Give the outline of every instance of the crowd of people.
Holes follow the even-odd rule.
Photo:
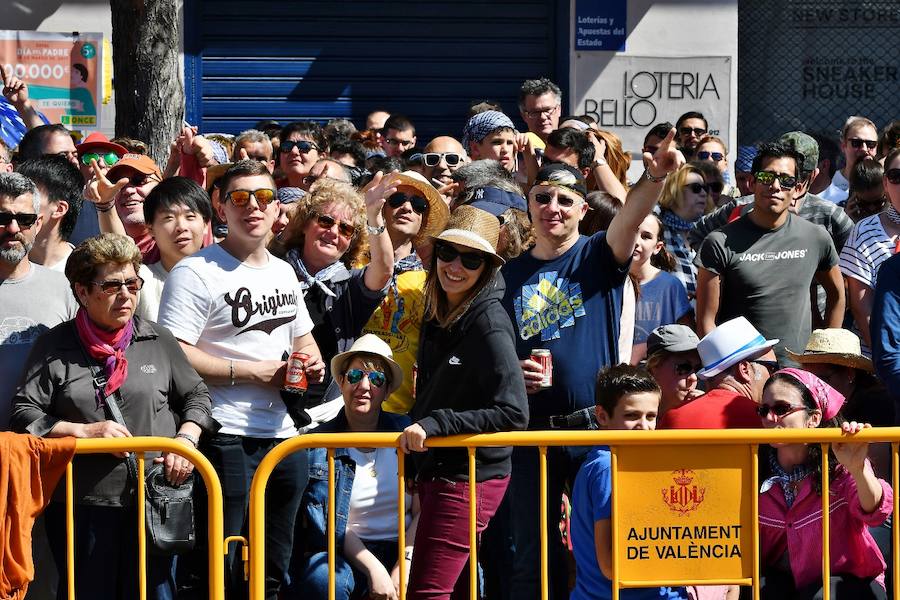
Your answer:
[[[493,600],[540,597],[539,466],[537,447],[477,448],[472,482],[466,449],[430,447],[432,437],[517,430],[792,428],[839,427],[849,440],[831,446],[831,582],[821,576],[821,452],[818,445],[771,444],[760,453],[759,523],[763,598],[815,598],[828,585],[834,598],[886,598],[893,499],[885,449],[851,440],[865,427],[893,425],[900,386],[900,258],[900,122],[879,128],[864,116],[849,116],[836,143],[815,132],[794,131],[737,150],[735,163],[700,111],[648,128],[642,150],[643,172],[629,179],[630,153],[589,117],[563,114],[563,91],[547,78],[524,81],[517,102],[525,132],[495,102],[478,100],[460,120],[460,135],[419,140],[410,118],[376,110],[359,129],[347,119],[283,123],[263,121],[236,136],[181,130],[164,164],[154,162],[142,141],[93,133],[78,142],[63,125],[36,122],[26,83],[4,72],[3,93],[30,128],[15,148],[0,147],[0,429],[46,437],[111,438],[147,435],[173,437],[207,456],[223,485],[225,536],[245,535],[250,481],[262,458],[281,441],[310,432],[398,431],[400,449],[346,448],[334,452],[335,488],[329,491],[325,451],[294,452],[277,466],[266,489],[266,598],[328,598],[327,502],[336,503],[336,598],[397,599],[403,571],[410,600],[462,597],[469,594],[469,485],[476,486],[480,594]],[[610,599],[612,568],[610,451],[601,447],[551,447],[547,454],[548,523],[569,522],[567,541],[556,526],[549,527],[549,596],[554,600]],[[134,598],[136,557],[134,488],[123,456],[84,455],[75,458],[76,588],[79,598]],[[190,553],[148,559],[148,598],[207,598],[205,489],[199,479],[195,492],[197,547]],[[58,598],[66,597],[65,514],[61,488],[44,514],[48,543],[60,575]],[[737,598],[748,591],[732,585],[622,590],[621,598]],[[226,558],[226,587],[232,599],[247,593],[240,554],[233,544]],[[193,476],[191,463],[173,452],[156,457],[174,486]],[[398,547],[398,460],[407,460],[405,547]],[[287,375],[309,382],[303,393],[285,384]],[[121,406],[125,425],[109,414],[110,397]],[[572,508],[560,515],[563,496]]]

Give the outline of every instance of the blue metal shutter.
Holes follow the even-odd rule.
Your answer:
[[[505,111],[519,123],[516,96],[522,80],[547,75],[566,89],[568,81],[568,0],[383,2],[375,0],[352,0],[309,2],[281,2],[186,0],[185,5],[185,74],[188,121],[201,127],[201,131],[236,133],[253,126],[260,119],[273,118],[283,123],[303,119],[351,118],[358,127],[364,125],[366,114],[378,108],[407,115],[416,125],[420,141],[445,133],[459,138],[471,99],[490,99],[501,103]]]

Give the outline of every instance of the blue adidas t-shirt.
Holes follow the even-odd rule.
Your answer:
[[[661,271],[657,276],[640,286],[640,298],[636,301],[635,311],[634,344],[645,343],[651,331],[659,326],[673,324],[693,310],[689,302],[684,286],[678,278],[667,272]]]
[[[576,567],[576,581],[569,600],[608,600],[612,598],[612,583],[600,570],[596,555],[594,528],[596,521],[611,518],[611,464],[609,448],[605,445],[592,448],[578,472],[572,494],[571,534]],[[650,600],[687,598],[683,588],[629,588],[620,590],[619,598],[623,600]]]
[[[533,348],[542,348],[551,350],[553,366],[553,387],[528,396],[531,418],[565,414],[593,405],[596,374],[602,368],[618,362],[617,346],[624,284],[628,271],[628,264],[618,265],[606,238],[605,231],[588,238],[583,236],[560,257],[550,260],[537,260],[527,252],[503,266],[502,273],[507,285],[503,304],[512,319],[516,334],[517,355],[521,359],[529,357]]]

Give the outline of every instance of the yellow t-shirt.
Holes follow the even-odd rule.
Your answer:
[[[372,315],[363,329],[363,333],[371,333],[376,335],[391,347],[394,359],[403,370],[404,378],[402,386],[384,401],[382,407],[384,411],[400,414],[407,414],[415,401],[412,395],[412,367],[416,360],[419,346],[419,340],[425,305],[423,290],[426,275],[426,271],[407,271],[397,276],[396,289],[390,287],[386,297]]]

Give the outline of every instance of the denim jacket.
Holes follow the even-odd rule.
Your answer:
[[[327,551],[328,471],[327,451],[323,448],[313,448],[308,450],[309,474],[309,482],[302,498],[298,522],[298,528],[302,527],[302,534],[299,530],[295,536],[296,543],[302,543],[303,554],[307,556],[319,552]],[[336,548],[340,550],[343,546],[350,506],[350,501],[355,475],[356,464],[345,448],[337,448],[334,455],[335,471],[335,532]],[[399,432],[411,423],[408,417],[381,411],[376,432]],[[345,415],[342,410],[336,417],[315,429],[315,433],[339,433],[349,431]]]

